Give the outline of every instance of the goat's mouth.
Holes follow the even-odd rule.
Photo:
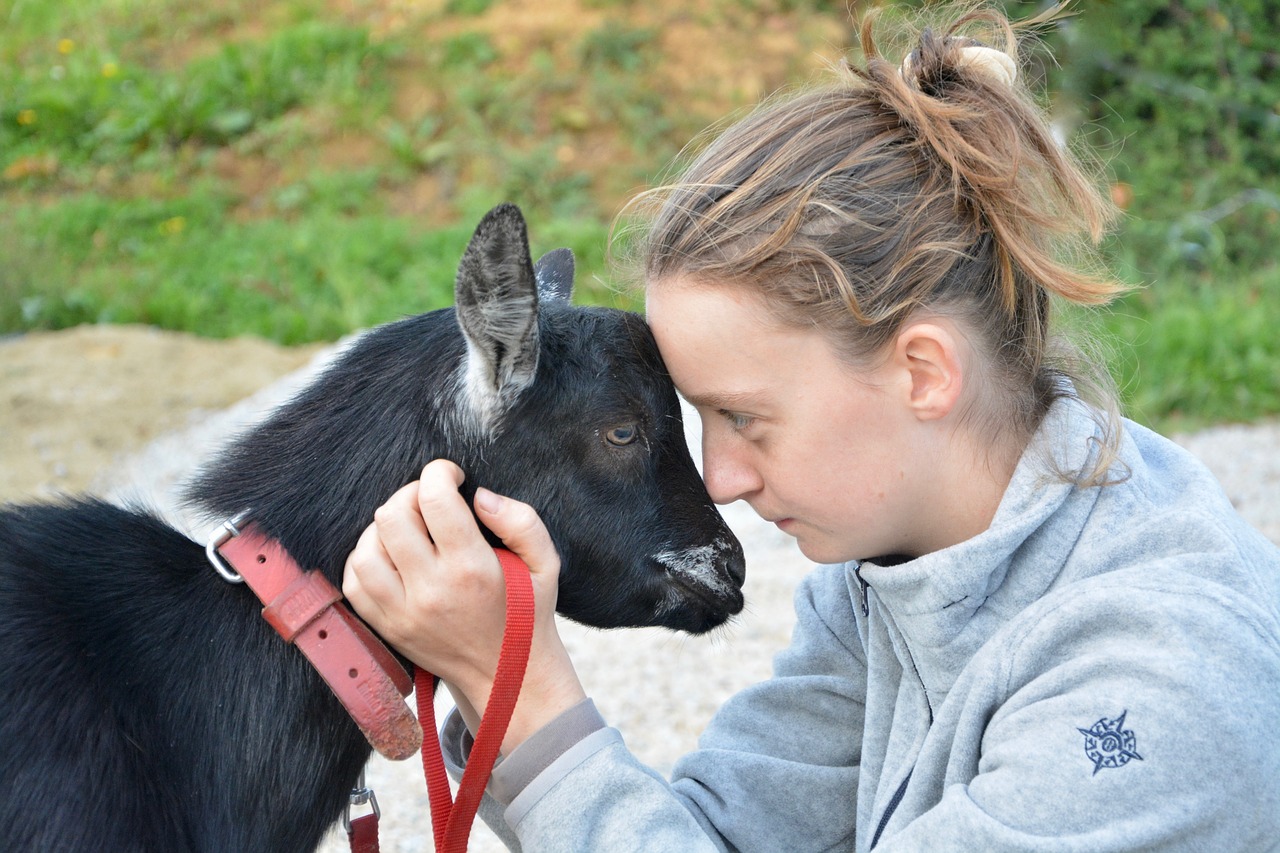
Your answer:
[[[665,627],[697,634],[709,631],[723,624],[743,609],[741,557],[733,555],[718,555],[712,559],[694,562],[672,559],[667,553],[654,556],[654,562],[663,575],[664,592],[656,607],[655,622]]]
[[[657,625],[694,634],[702,634],[721,626],[743,609],[744,601],[740,590],[728,595],[711,590],[706,587],[679,579],[671,578],[665,592],[656,609],[653,622]]]

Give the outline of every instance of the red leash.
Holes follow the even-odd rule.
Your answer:
[[[456,801],[452,798],[438,738],[435,734],[434,696],[435,676],[419,668],[415,676],[419,719],[427,735],[423,738],[422,755],[428,791],[436,850],[440,853],[465,853],[472,824],[515,707],[527,665],[531,644],[534,621],[534,596],[528,567],[517,555],[504,549],[495,549],[506,578],[506,626],[493,687],[461,781]]]

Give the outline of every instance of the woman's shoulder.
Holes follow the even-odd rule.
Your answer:
[[[1181,690],[1193,682],[1205,690],[1232,689],[1259,683],[1273,684],[1280,675],[1280,564],[1271,564],[1269,582],[1243,583],[1238,558],[1228,552],[1185,552],[1154,558],[1057,585],[1010,621],[992,646],[1011,686],[1041,677],[1043,673],[1093,669],[1105,679],[1166,679]]]
[[[1237,595],[1258,604],[1280,619],[1280,549],[1240,517],[1210,470],[1178,444],[1137,424],[1126,422],[1120,458],[1124,465],[1124,478],[1109,485],[1097,486],[1097,496],[1054,589],[1068,596],[1084,596],[1091,590],[1126,586],[1146,588],[1149,596],[1161,589],[1198,589],[1208,602]]]

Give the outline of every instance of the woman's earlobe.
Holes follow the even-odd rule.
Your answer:
[[[921,322],[909,325],[899,336],[896,349],[900,363],[910,377],[909,406],[919,420],[937,420],[948,416],[957,406],[964,385],[964,366],[961,356],[962,341],[949,323]]]

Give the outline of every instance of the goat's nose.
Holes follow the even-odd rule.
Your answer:
[[[724,565],[725,569],[736,586],[740,589],[744,586],[746,570],[744,552],[739,542],[735,539],[724,558]]]

